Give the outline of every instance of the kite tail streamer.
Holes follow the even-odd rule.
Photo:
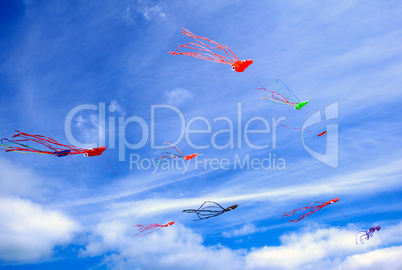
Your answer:
[[[293,220],[289,220],[289,222],[298,222],[306,217],[315,213],[324,207],[330,204],[337,202],[339,199],[340,198],[336,198],[327,202],[314,202],[305,207],[304,207],[287,212],[284,212],[282,217],[286,217],[294,215],[297,212],[302,210],[303,211],[299,217],[298,219]],[[303,213],[307,210],[311,210],[306,213]],[[314,204],[319,204],[317,205],[312,205]]]
[[[106,149],[104,146],[96,148],[85,149],[75,146],[62,144],[51,138],[40,135],[33,135],[16,131],[18,133],[12,137],[17,139],[10,140],[5,138],[1,139],[1,145],[6,149],[0,149],[8,152],[13,151],[21,153],[51,154],[60,157],[69,155],[84,154],[84,156],[97,156],[102,154]],[[39,148],[29,145],[30,142],[32,142],[43,146],[53,151],[43,150]]]
[[[287,126],[279,123],[277,124],[279,125],[286,128],[293,129],[304,130],[304,131],[316,134],[318,133],[310,130],[300,128],[290,127]],[[325,135],[327,131],[325,131],[317,135],[318,137],[321,136]]]
[[[194,39],[199,44],[190,42],[183,45],[179,45],[174,52],[167,52],[173,55],[185,55],[216,63],[229,64],[232,66],[232,70],[234,70],[238,72],[242,72],[249,66],[253,63],[253,60],[239,60],[235,53],[228,47],[222,44],[216,42],[204,37],[195,35],[183,27],[182,33]],[[181,48],[186,48],[184,49],[195,50],[192,52],[177,52]],[[213,50],[221,50],[224,55],[221,55],[212,51]],[[206,44],[206,42],[213,44],[213,46]]]
[[[286,93],[285,95],[281,89],[280,90],[279,82],[281,82],[290,93],[296,98],[298,104],[300,101],[296,95],[279,79],[276,80],[277,86],[279,90],[282,94],[289,99],[292,99],[286,96]]]
[[[162,225],[156,224],[145,224],[143,225],[138,225],[132,226],[132,228],[137,227],[139,231],[138,233],[132,236],[133,237],[137,236],[140,237],[144,236],[150,233],[158,230],[161,229]],[[145,233],[144,233],[145,231],[149,231]]]
[[[170,143],[165,142],[165,144],[169,144],[171,146],[164,147],[165,151],[163,151],[159,157],[160,159],[165,158],[184,158],[184,160],[190,160],[194,158],[194,157],[198,155],[199,154],[195,153],[190,155],[185,156],[176,146]],[[172,148],[176,150],[179,154],[179,155],[165,150],[170,148]],[[164,155],[164,153],[170,154],[168,155]]]
[[[276,81],[278,89],[279,89],[280,93],[275,92],[264,88],[256,88],[256,90],[264,90],[269,92],[269,96],[265,97],[261,97],[267,100],[268,101],[277,103],[282,104],[294,106],[294,108],[298,110],[305,106],[309,102],[307,101],[300,101],[296,95],[279,79],[276,80]],[[281,89],[279,85],[279,81],[285,87],[294,98],[288,97]]]
[[[141,225],[141,224],[133,226],[132,227],[132,228],[136,227],[139,231],[137,234],[133,235],[133,237],[136,236],[141,237],[166,227],[173,225],[176,222],[172,221],[164,225],[153,223],[155,224],[145,224]]]
[[[170,54],[175,55],[185,55],[195,57],[204,60],[217,63],[221,63],[230,64],[239,60],[232,50],[226,46],[218,43],[207,38],[201,36],[197,36],[192,33],[188,30],[182,27],[182,33],[196,40],[200,44],[192,43],[187,43],[183,45],[179,45],[177,49],[173,52],[169,52]],[[202,53],[194,52],[176,52],[181,48],[185,48],[193,50],[202,51]],[[227,56],[223,56],[213,52],[212,49],[218,49],[223,51]],[[215,45],[217,47],[212,47],[201,41],[203,40]]]
[[[36,143],[40,144],[50,149],[57,151],[66,151],[66,147],[69,151],[70,149],[70,154],[79,154],[84,153],[85,149],[78,147],[75,146],[62,144],[51,138],[40,135],[33,135],[21,132],[17,130],[18,134],[14,135],[13,138],[17,137],[21,137],[23,139],[21,140],[14,140],[17,141],[32,141]]]

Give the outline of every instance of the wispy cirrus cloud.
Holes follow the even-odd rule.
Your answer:
[[[139,6],[138,11],[141,12],[144,17],[148,20],[150,20],[155,17],[158,17],[163,19],[166,18],[166,14],[162,11],[162,7],[159,5],[155,5],[153,6],[146,6],[140,7]]]
[[[176,89],[166,92],[165,93],[165,94],[167,97],[166,103],[168,104],[175,105],[180,105],[189,100],[193,99],[194,96],[195,95],[188,90],[183,88],[176,88]]]
[[[244,226],[239,229],[237,229],[227,232],[223,232],[222,235],[223,237],[230,238],[247,235],[252,234],[258,231],[259,229],[252,224],[245,224]]]
[[[121,13],[121,17],[126,23],[131,24],[135,22],[136,18],[139,14],[144,18],[149,21],[156,18],[161,19],[166,19],[167,15],[163,10],[162,6],[157,4],[153,5],[148,2],[144,3],[143,1],[139,1],[135,4],[135,8],[133,8],[129,5],[125,7],[124,11]]]
[[[324,196],[331,200],[334,194],[343,194],[344,197],[355,194],[355,190],[359,190],[360,192],[371,193],[375,191],[380,187],[383,189],[394,188],[398,185],[400,177],[402,173],[400,164],[402,161],[400,160],[392,163],[377,167],[370,170],[364,170],[360,171],[328,178],[324,177],[314,182],[310,182],[291,185],[280,185],[276,187],[261,187],[257,182],[264,182],[267,178],[261,178],[247,184],[233,180],[233,182],[228,182],[219,189],[206,192],[201,195],[188,198],[166,198],[162,197],[132,201],[121,201],[113,203],[113,207],[110,215],[127,216],[133,215],[137,217],[153,215],[167,211],[176,211],[185,207],[190,207],[194,206],[194,202],[203,202],[205,198],[224,203],[242,202],[253,203],[265,201],[283,205],[293,204],[296,200],[317,200],[317,195],[321,198]],[[112,186],[108,187],[108,190],[141,190],[142,193],[148,190],[153,190],[157,187],[160,188],[170,185],[179,180],[163,180],[165,177],[161,175],[158,181],[150,181],[145,184],[137,184],[139,178],[135,177],[127,177],[132,181],[119,182]],[[125,192],[113,194],[106,194],[86,199],[92,203],[95,201],[99,203],[113,199],[123,198],[139,192]],[[250,170],[250,175],[246,178],[251,178],[256,173]],[[265,218],[275,214],[270,214],[266,213]],[[194,174],[193,177],[198,178],[199,174]],[[189,175],[188,180],[193,179]],[[377,179],[382,179],[381,183]]]
[[[124,116],[126,115],[126,111],[122,108],[116,100],[112,100],[111,104],[108,109],[109,109],[110,113],[111,112],[117,111],[120,115]]]

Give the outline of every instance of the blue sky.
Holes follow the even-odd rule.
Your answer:
[[[66,144],[78,143],[83,146],[103,144],[108,149],[99,157],[72,156],[60,158],[44,155],[27,155],[16,153],[0,153],[0,269],[9,269],[279,269],[400,269],[402,265],[398,255],[402,253],[402,184],[401,115],[402,55],[401,6],[399,1],[282,1],[147,1],[1,1],[0,16],[0,82],[1,88],[0,111],[1,137],[11,138],[15,130],[48,136]],[[243,73],[232,72],[229,65],[216,64],[185,56],[173,56],[167,53],[192,39],[181,34],[181,27],[230,47],[240,59],[253,59],[254,63]],[[264,87],[275,91],[278,77],[302,100],[309,100],[309,104],[296,112],[291,106],[272,104],[261,99],[264,93],[254,88]],[[227,207],[237,203],[240,207],[216,218],[194,222],[195,216],[183,213],[183,209],[196,208],[208,199]],[[185,163],[164,163],[165,169],[155,167],[163,142],[176,142],[184,154],[199,153],[198,158]],[[316,201],[327,201],[337,197],[341,199],[298,223],[288,222],[289,218],[282,218],[282,212],[302,207]],[[165,223],[175,221],[174,225],[140,238],[130,237],[136,233],[133,224]],[[318,137],[314,134],[276,126],[272,119],[284,118],[281,123],[291,127],[301,127],[319,113],[322,121],[307,128],[315,132],[329,131],[327,136]],[[355,245],[356,232],[380,225],[382,229],[363,245]],[[227,162],[227,166],[215,167],[209,159]],[[269,131],[245,136],[245,129]],[[272,164],[251,166],[251,160],[264,161]]]

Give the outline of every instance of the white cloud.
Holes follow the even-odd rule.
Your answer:
[[[82,118],[84,117],[80,115],[81,116],[79,116],[75,119],[76,125],[76,127],[81,127],[83,124],[87,122],[86,119]]]
[[[132,9],[128,6],[127,6],[123,13],[121,15],[122,19],[126,21],[128,23],[132,23],[134,21],[132,17],[131,10]]]
[[[113,253],[104,257],[104,262],[110,269],[133,269],[137,268],[152,269],[248,269],[377,269],[381,264],[386,266],[386,269],[398,269],[402,264],[398,259],[402,246],[383,248],[385,244],[402,243],[402,237],[394,237],[402,228],[402,222],[396,225],[390,226],[386,225],[363,245],[356,245],[355,240],[356,231],[362,229],[353,224],[343,228],[334,227],[322,228],[314,224],[296,233],[285,234],[280,237],[281,245],[277,246],[267,246],[249,251],[243,250],[232,250],[220,245],[205,246],[200,235],[178,223],[143,237],[130,237],[135,233],[128,218],[103,222],[96,226],[94,233],[89,237],[90,241],[82,255],[87,256],[97,256],[107,253]],[[254,226],[244,226],[238,233],[255,230]]]
[[[79,228],[78,224],[63,214],[58,211],[43,209],[40,205],[24,199],[16,198],[1,198],[0,203],[0,259],[6,261],[31,261],[50,256],[53,250],[56,245],[66,244],[71,241],[73,235]]]
[[[354,269],[379,269],[375,267],[369,268],[363,268],[369,265],[361,258],[366,258],[372,252],[366,253],[361,253],[368,250],[373,250],[383,244],[390,244],[398,241],[401,242],[402,238],[395,239],[395,234],[402,229],[402,222],[397,225],[383,229],[363,245],[356,245],[355,240],[356,231],[360,230],[353,226],[348,226],[351,228],[339,228],[333,227],[325,229],[316,229],[312,227],[306,228],[304,232],[287,234],[281,236],[281,246],[266,246],[262,248],[253,250],[246,258],[248,268],[253,269],[322,269],[326,268],[341,269],[352,269],[348,267],[339,267],[345,265],[353,266]],[[387,252],[373,251],[376,255],[374,261],[379,264],[386,261],[388,259],[395,260],[394,253],[387,254]],[[387,269],[401,269],[392,267]],[[397,251],[402,247],[396,247]],[[399,262],[400,267],[402,262]]]
[[[252,234],[258,231],[258,229],[252,224],[245,224],[242,228],[235,230],[234,230],[227,232],[222,233],[222,236],[227,238],[231,238],[241,236]]]
[[[166,18],[166,14],[163,12],[162,11],[162,7],[158,5],[154,5],[156,6],[147,6],[139,7],[138,10],[147,20],[150,20],[154,17],[158,17],[163,19]]]
[[[357,269],[361,270],[378,269],[402,269],[402,262],[401,258],[402,250],[402,246],[397,246],[388,248],[380,249],[369,252],[361,254],[354,255],[349,257],[342,263],[333,269],[345,269],[352,270]]]
[[[112,112],[116,111],[122,115],[122,116],[126,115],[126,113],[124,109],[118,104],[116,100],[114,100],[111,103],[110,107],[109,105],[109,111]]]
[[[103,120],[101,122],[98,115],[93,113],[86,115],[78,115],[74,120],[78,129],[79,136],[77,137],[79,142],[81,142],[85,144],[98,142],[98,140],[104,140],[105,131],[105,124]],[[125,113],[117,103],[115,104],[119,107],[112,107],[117,109],[121,113]],[[114,106],[112,101],[112,106]]]
[[[45,188],[39,188],[40,184],[44,181],[38,177],[31,169],[21,166],[15,164],[1,157],[0,160],[0,195],[7,195],[11,194],[21,196],[30,196],[33,194],[38,197],[42,195],[45,191]],[[12,155],[16,153],[8,153],[8,155]]]
[[[167,97],[167,101],[166,101],[168,104],[179,105],[183,103],[188,100],[191,100],[194,96],[189,90],[182,88],[177,88],[173,90],[165,93]]]
[[[167,15],[162,11],[163,9],[160,5],[148,6],[146,1],[144,4],[143,1],[139,1],[136,5],[136,8],[133,9],[129,6],[127,6],[123,12],[121,14],[121,18],[128,24],[133,24],[137,16],[140,14],[147,20],[151,20],[154,18],[166,19]]]
[[[182,225],[177,223],[172,226],[162,229],[143,237],[130,237],[136,232],[130,228],[132,224],[120,220],[101,223],[95,228],[95,232],[90,238],[95,240],[88,244],[85,251],[81,254],[85,256],[97,256],[112,250],[112,255],[105,256],[104,263],[108,265],[111,269],[134,269],[138,267],[146,269],[236,269],[244,269],[241,257],[237,252],[219,245],[209,246],[204,246],[202,237]]]

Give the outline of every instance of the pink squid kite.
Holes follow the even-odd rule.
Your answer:
[[[184,160],[190,160],[197,156],[198,154],[199,153],[195,153],[190,155],[183,155],[181,151],[174,145],[170,143],[165,142],[165,144],[169,144],[171,146],[164,147],[165,151],[162,152],[160,157],[159,157],[160,159],[165,158],[184,158]],[[178,153],[178,154],[173,153],[165,150],[171,148],[175,149]]]
[[[170,226],[174,224],[176,222],[172,221],[164,225],[153,223],[155,224],[143,224],[132,226],[132,228],[136,227],[137,228],[139,232],[133,236],[141,237],[158,230],[162,228]]]
[[[203,60],[217,63],[228,64],[232,66],[232,70],[239,72],[244,72],[245,69],[253,63],[253,60],[239,60],[238,58],[232,50],[226,46],[218,43],[207,38],[201,36],[197,36],[192,33],[183,27],[181,31],[183,34],[193,38],[197,43],[190,42],[183,45],[179,45],[177,49],[173,52],[169,52],[170,54],[175,55],[185,55],[198,58]],[[194,51],[186,52],[177,52],[181,48],[185,48]],[[221,55],[214,52],[213,50],[220,50],[226,55]],[[210,45],[206,44],[210,42]]]
[[[336,198],[327,202],[314,202],[310,204],[306,207],[304,207],[287,212],[284,212],[283,216],[282,217],[292,216],[293,215],[297,212],[301,210],[303,210],[303,211],[297,220],[289,220],[289,222],[298,222],[308,216],[313,214],[324,207],[330,204],[332,204],[340,200],[338,199],[340,198]],[[307,210],[311,210],[306,213],[303,213]],[[319,204],[317,205],[311,205],[313,204]]]
[[[32,153],[41,154],[45,154],[54,155],[58,157],[66,156],[71,155],[82,154],[85,156],[99,156],[105,151],[106,147],[104,146],[97,148],[93,148],[85,149],[75,146],[62,144],[51,138],[40,135],[33,135],[16,131],[18,133],[12,137],[17,139],[11,139],[2,138],[0,146],[4,146],[4,149],[0,149],[6,152]],[[47,150],[41,150],[39,145],[49,148]],[[38,146],[27,145],[31,143],[36,143]]]

